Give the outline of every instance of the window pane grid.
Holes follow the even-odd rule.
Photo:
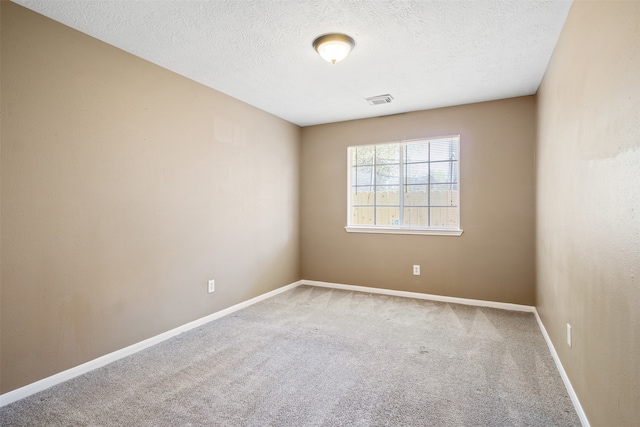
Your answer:
[[[350,148],[351,192],[349,196],[351,214],[348,225],[392,226],[459,230],[459,176],[458,163],[459,137],[353,147]]]

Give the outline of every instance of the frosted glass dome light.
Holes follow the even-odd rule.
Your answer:
[[[343,60],[348,56],[355,44],[354,40],[349,36],[342,34],[326,34],[315,39],[313,43],[313,47],[323,59],[334,64]]]

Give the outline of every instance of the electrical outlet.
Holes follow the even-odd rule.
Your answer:
[[[413,275],[418,275],[422,274],[420,272],[420,265],[413,265]]]
[[[567,330],[566,334],[567,338],[567,343],[569,347],[572,347],[572,328],[570,324],[568,322],[567,324]]]
[[[215,280],[209,280],[208,283],[208,293],[213,293],[215,290]]]

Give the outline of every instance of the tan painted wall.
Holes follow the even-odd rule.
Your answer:
[[[538,94],[537,187],[537,308],[592,426],[637,426],[640,419],[640,2],[594,2],[579,0],[573,5]],[[567,321],[573,328],[573,346],[569,348],[565,339]]]
[[[535,97],[522,97],[513,99],[302,128],[301,197],[302,274],[305,279],[486,300],[534,305],[534,179]],[[347,220],[347,146],[444,135],[461,134],[460,172],[461,176],[461,222],[464,233],[461,237],[346,233],[344,228]],[[412,276],[412,264],[422,265],[422,276]]]
[[[1,392],[4,393],[300,279],[299,246],[299,182],[300,128],[8,2],[2,2],[2,89],[1,240]],[[216,278],[217,292],[208,296],[205,286],[209,278]]]

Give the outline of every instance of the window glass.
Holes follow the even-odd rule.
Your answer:
[[[442,138],[428,139],[373,145],[350,147],[348,155],[350,172],[349,211],[348,226],[354,226],[408,228],[426,230],[434,229],[453,230],[460,230],[459,181],[459,136]]]

